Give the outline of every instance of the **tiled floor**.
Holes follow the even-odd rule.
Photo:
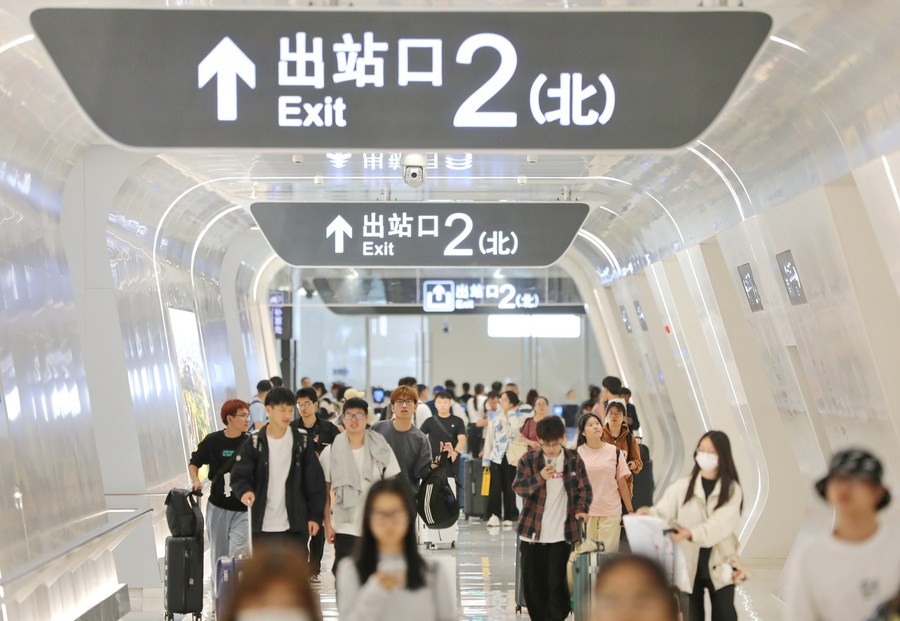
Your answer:
[[[521,616],[516,614],[514,600],[515,578],[515,534],[513,529],[489,529],[480,522],[469,523],[460,521],[460,540],[455,550],[425,551],[426,555],[448,556],[456,559],[460,600],[460,619],[479,621],[527,620],[527,611]],[[745,621],[778,621],[782,619],[779,603],[772,595],[782,565],[781,561],[748,563],[754,578],[739,590],[736,602],[740,620]],[[155,621],[162,618],[161,594],[142,601],[133,599],[132,606],[134,611],[124,618],[128,621]],[[323,612],[325,619],[337,619],[333,580],[329,572],[322,574],[321,598]],[[331,547],[327,546],[324,567],[331,568]],[[206,612],[203,619],[211,619],[212,615]],[[209,602],[204,609],[210,611],[212,607]]]

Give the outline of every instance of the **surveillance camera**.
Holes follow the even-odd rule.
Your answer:
[[[421,154],[408,154],[403,157],[402,164],[404,182],[409,186],[413,188],[417,188],[423,185],[426,179],[426,167],[427,161],[425,156]]]
[[[295,164],[302,164],[304,160],[304,158],[302,154],[296,154],[292,155],[292,162]]]

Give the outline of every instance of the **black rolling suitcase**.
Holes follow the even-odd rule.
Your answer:
[[[516,614],[521,614],[523,608],[527,608],[524,595],[524,580],[522,574],[521,551],[521,541],[517,536],[516,540],[515,583],[515,591],[514,595],[515,601],[515,608]]]
[[[165,544],[165,619],[170,620],[174,619],[174,614],[192,614],[196,621],[200,620],[203,607],[203,540],[202,533],[200,537],[167,537]]]
[[[633,507],[636,510],[642,507],[649,507],[653,505],[654,480],[653,469],[653,463],[649,452],[649,448],[645,445],[641,443],[640,448],[641,458],[643,462],[643,467],[640,473],[633,475]]]
[[[203,517],[200,510],[198,499],[201,493],[176,488],[170,491],[166,499],[166,516],[172,535],[165,540],[164,596],[165,606],[165,619],[170,620],[174,619],[174,614],[191,614],[196,621],[200,621],[203,607],[204,540],[203,535]]]
[[[474,517],[483,518],[487,510],[487,505],[488,497],[481,495],[482,482],[483,478],[483,467],[480,459],[474,458],[465,462],[464,469],[464,493],[465,497],[463,503],[464,511],[467,518]]]

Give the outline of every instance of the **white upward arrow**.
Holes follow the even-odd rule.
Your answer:
[[[233,42],[231,38],[226,36],[217,45],[198,65],[198,88],[202,89],[213,77],[217,76],[217,115],[219,121],[237,121],[237,78],[239,77],[253,90],[256,86],[256,72],[255,65],[237,45]]]
[[[344,251],[344,235],[351,238],[353,237],[351,225],[341,216],[339,214],[329,225],[326,230],[326,237],[335,236],[335,252],[341,255]]]

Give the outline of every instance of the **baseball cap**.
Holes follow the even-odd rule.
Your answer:
[[[816,489],[822,498],[826,499],[826,489],[829,479],[834,476],[848,476],[854,478],[869,480],[876,483],[885,490],[885,494],[878,506],[878,510],[885,508],[890,502],[891,496],[889,491],[883,482],[883,467],[880,461],[871,453],[862,449],[850,449],[837,452],[830,463],[827,475],[816,483]]]

